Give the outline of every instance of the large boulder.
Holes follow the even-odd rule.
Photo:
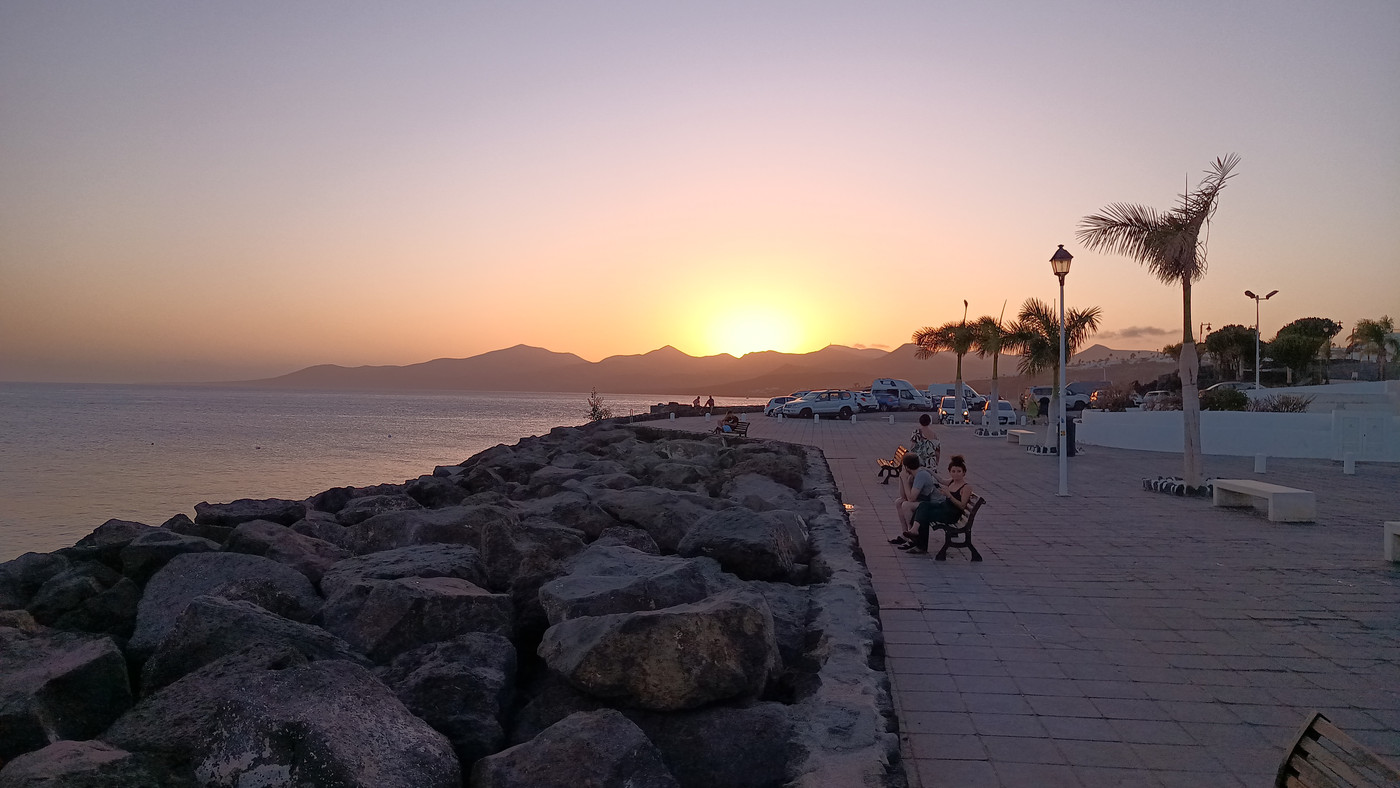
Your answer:
[[[767,476],[756,473],[740,473],[722,485],[720,492],[722,496],[735,502],[740,506],[757,511],[786,510],[797,510],[800,505],[794,492],[791,488],[777,482]]]
[[[322,610],[322,625],[377,662],[382,664],[405,652],[426,644],[447,640],[468,632],[487,632],[509,637],[513,635],[513,612],[510,596],[494,594],[465,580],[448,577],[417,578],[410,577],[390,580],[367,580],[354,583],[330,598]]]
[[[482,529],[493,524],[515,524],[518,518],[506,508],[492,505],[465,505],[432,510],[421,509],[383,513],[348,527],[345,546],[358,555],[419,544],[439,543],[479,545]]]
[[[794,739],[794,722],[788,707],[778,703],[758,703],[744,708],[717,707],[665,714],[632,711],[627,714],[646,734],[660,752],[663,760],[682,788],[710,788],[715,785],[730,788],[775,788],[789,784],[791,765],[802,755]]]
[[[236,553],[188,553],[176,556],[151,578],[140,601],[134,631],[127,647],[130,654],[139,662],[145,660],[171,630],[179,616],[193,598],[207,594],[227,595],[230,586],[243,590],[237,597],[256,602],[286,597],[274,612],[282,613],[288,607],[314,607],[320,600],[306,576],[286,566],[262,557]]]
[[[262,556],[295,569],[305,575],[314,584],[319,584],[322,574],[335,563],[351,556],[350,551],[329,542],[299,533],[286,526],[263,520],[256,520],[243,523],[237,526],[224,546],[227,551]]]
[[[133,703],[125,660],[111,638],[51,630],[26,632],[18,628],[0,627],[0,663],[3,667],[3,679],[0,683],[0,763],[63,739],[87,739],[99,734]]]
[[[696,523],[677,546],[676,553],[687,557],[704,556],[714,558],[728,571],[745,580],[791,581],[800,579],[798,563],[805,562],[809,547],[805,525],[795,513],[788,511],[758,512],[744,508],[734,507],[713,513]]]
[[[173,516],[161,525],[162,529],[170,530],[183,535],[194,536],[210,540],[221,545],[232,533],[233,527],[206,523],[196,523],[182,512]]]
[[[105,564],[95,561],[79,561],[47,580],[30,601],[27,609],[39,623],[64,629],[110,634],[125,638],[131,634],[141,593],[136,584]]]
[[[516,506],[522,518],[537,518],[547,520],[582,532],[591,540],[600,535],[604,529],[618,524],[617,520],[606,511],[590,501],[587,495],[573,491],[563,491],[544,497],[518,502]]]
[[[0,788],[151,788],[156,785],[165,788],[194,788],[193,780],[171,773],[159,759],[146,754],[128,752],[99,741],[80,741],[60,740],[39,750],[20,756],[0,769]]]
[[[452,640],[426,645],[400,655],[379,675],[409,710],[448,738],[465,771],[477,760],[502,749],[505,743],[504,719],[512,702],[516,670],[516,651],[510,641],[501,636],[487,633],[468,633]]]
[[[457,788],[460,784],[460,768],[447,740],[407,710],[387,687],[361,666],[346,661],[324,661],[305,664],[295,651],[258,646],[211,663],[141,702],[109,728],[102,739],[127,750],[159,753],[174,769],[192,771],[202,786],[281,786],[324,785],[393,788]]]
[[[779,664],[773,619],[763,596],[741,589],[717,594],[701,602],[658,610],[570,619],[547,629],[538,651],[549,667],[586,693],[626,706],[659,711],[694,708],[718,701],[759,696]]]
[[[137,536],[121,549],[119,556],[123,573],[139,585],[144,585],[162,567],[177,555],[196,552],[213,552],[220,549],[220,543],[202,537],[183,534],[164,528],[157,528]]]
[[[469,493],[453,480],[435,474],[420,477],[407,483],[406,494],[425,508],[435,509],[459,505],[468,497]]]
[[[142,668],[141,693],[149,695],[197,669],[218,659],[256,644],[291,647],[310,660],[338,659],[369,665],[368,661],[341,639],[318,627],[290,620],[272,613],[250,602],[229,600],[213,596],[199,596],[190,602],[169,632]]]
[[[530,741],[478,761],[470,774],[472,788],[577,788],[581,786],[626,786],[630,788],[678,788],[678,784],[666,768],[659,753],[640,728],[614,709],[573,714],[547,729]]]
[[[9,561],[0,564],[0,609],[6,610],[24,608],[40,588],[51,578],[69,567],[71,561],[60,555],[29,552]]]
[[[662,552],[673,553],[684,536],[696,523],[713,512],[715,505],[708,497],[647,486],[613,490],[602,490],[594,493],[593,501],[621,523],[646,531],[650,535]]]
[[[266,520],[283,525],[290,525],[306,515],[306,506],[303,502],[272,498],[259,500],[251,499],[239,499],[229,503],[213,504],[202,502],[195,505],[196,516],[194,522],[203,525],[210,525],[233,528],[242,523],[257,520]]]
[[[686,559],[653,555],[627,547],[595,544],[568,562],[569,574],[550,581],[539,588],[540,602],[550,623],[554,624],[573,618],[658,609],[700,601],[717,589],[710,582],[717,574],[718,567],[701,559]]]
[[[773,480],[795,491],[802,491],[805,485],[806,465],[805,452],[792,446],[781,447],[775,444],[750,442],[734,447],[721,454],[721,464],[726,466],[724,474],[732,478],[745,474],[756,474]]]
[[[119,556],[122,549],[141,534],[160,530],[152,526],[137,522],[117,519],[110,519],[76,542],[73,546],[62,551],[70,559],[76,561],[98,561],[117,569],[121,567]]]
[[[423,508],[418,502],[406,494],[392,494],[366,496],[354,498],[336,512],[338,520],[347,526],[357,524],[371,517],[389,512],[415,510]]]
[[[409,577],[456,577],[484,587],[487,583],[480,553],[475,547],[458,544],[424,544],[404,547],[372,553],[343,560],[332,566],[321,579],[321,589],[327,597],[334,596],[357,582],[368,580],[388,580]]]

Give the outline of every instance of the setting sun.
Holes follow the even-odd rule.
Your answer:
[[[771,304],[737,304],[724,306],[711,315],[702,336],[696,338],[706,354],[728,353],[737,356],[756,351],[771,350],[786,352],[804,352],[807,338],[804,322],[794,311]]]

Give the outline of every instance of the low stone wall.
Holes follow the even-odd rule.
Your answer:
[[[1201,413],[1202,453],[1231,456],[1252,456],[1260,454],[1277,457],[1343,460],[1348,452],[1357,460],[1400,462],[1400,419],[1387,411],[1339,410],[1319,413],[1289,413],[1206,411]],[[1077,441],[1082,444],[1150,451],[1182,452],[1184,443],[1181,411],[1133,411],[1122,412],[1084,411],[1077,427]]]
[[[61,784],[152,785],[576,786],[899,786],[904,784],[872,586],[825,460],[816,449],[771,442],[692,436],[635,425],[601,423],[502,446],[401,484],[327,490],[304,501],[250,500],[197,506],[195,520],[179,515],[159,527],[113,519],[64,551],[24,555],[0,567],[0,788]]]

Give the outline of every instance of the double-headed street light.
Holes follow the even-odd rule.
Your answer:
[[[1064,289],[1065,277],[1069,273],[1072,255],[1064,249],[1063,245],[1058,245],[1058,249],[1050,259],[1053,273],[1058,277],[1060,290],[1059,375],[1059,390],[1054,392],[1059,404],[1057,409],[1058,425],[1059,487],[1058,496],[1068,496],[1066,433],[1066,403],[1063,394],[1066,377],[1066,335]]]
[[[1278,290],[1273,290],[1266,295],[1260,296],[1249,290],[1245,290],[1245,295],[1250,298],[1256,301],[1256,350],[1255,377],[1256,389],[1261,388],[1260,381],[1260,316],[1259,305],[1262,300],[1268,300],[1279,292]]]

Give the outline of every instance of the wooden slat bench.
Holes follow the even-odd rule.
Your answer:
[[[983,559],[972,541],[972,529],[976,514],[986,501],[984,497],[974,494],[963,511],[957,523],[949,524],[932,523],[929,530],[944,530],[944,544],[934,557],[938,561],[945,561],[949,547],[969,550],[972,561],[979,562]],[[962,538],[955,542],[956,537]]]
[[[1322,713],[1314,711],[1310,715],[1279,768],[1275,783],[1276,788],[1326,788],[1400,786],[1400,770],[1385,762],[1335,726]]]
[[[1039,442],[1039,432],[1031,430],[1015,429],[1008,429],[1006,433],[1008,443],[1021,444],[1024,442]]]
[[[877,473],[877,477],[882,479],[881,484],[888,484],[889,479],[900,475],[903,467],[902,462],[904,457],[907,453],[907,448],[901,445],[896,448],[893,459],[876,459],[880,469]]]
[[[734,437],[747,437],[747,433],[750,425],[747,421],[739,421],[729,424],[731,429],[726,433],[723,429],[723,425],[716,427],[715,432],[725,438]]]
[[[1231,479],[1218,479],[1213,482],[1213,505],[1221,507],[1251,507],[1266,510],[1269,521],[1282,522],[1313,522],[1316,518],[1316,505],[1315,494],[1310,491],[1251,480]]]

